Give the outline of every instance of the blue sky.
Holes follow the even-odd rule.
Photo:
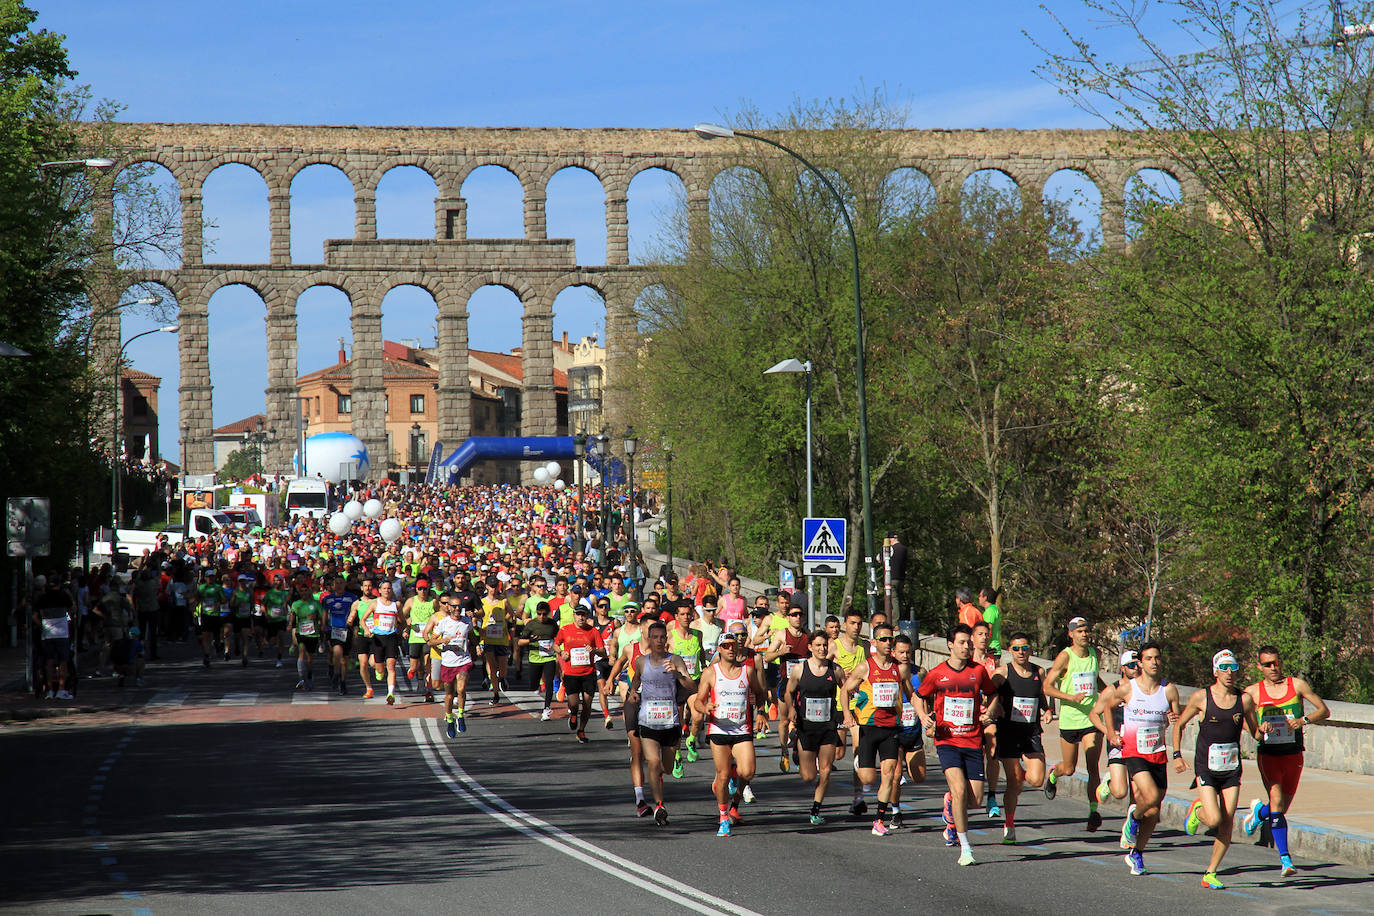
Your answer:
[[[1033,0],[853,2],[542,3],[528,0],[364,3],[353,0],[202,3],[143,1],[45,0],[38,26],[65,34],[72,65],[96,95],[123,103],[125,120],[379,125],[683,127],[752,107],[767,115],[785,111],[794,100],[854,96],[881,87],[907,107],[910,127],[1101,127],[1032,73],[1043,57],[1022,30],[1060,46],[1056,24]],[[215,425],[261,411],[266,380],[263,307],[253,294],[233,287],[210,301]],[[266,191],[248,170],[224,169],[205,190],[205,213],[217,222],[214,261],[266,261]],[[323,167],[305,172],[293,192],[293,257],[318,263],[323,238],[352,235],[352,202],[347,182]],[[582,264],[605,259],[599,187],[571,176],[549,192],[549,237],[574,237]],[[299,363],[302,372],[334,362],[339,336],[348,337],[346,300],[339,293],[314,289],[300,302]],[[469,200],[470,237],[521,234],[519,186],[493,169],[478,171],[464,191]],[[382,236],[433,235],[432,192],[427,176],[390,173],[378,197]],[[173,335],[150,335],[129,348],[136,367],[162,376],[163,452],[176,460],[176,343]],[[484,290],[472,301],[472,346],[503,350],[519,343],[518,302],[505,292]],[[434,311],[427,297],[396,289],[383,304],[385,336],[432,341]],[[631,254],[644,251],[671,199],[671,185],[647,179],[630,194]],[[571,291],[557,303],[555,330],[575,338],[600,331],[601,302]],[[1049,5],[1067,24],[1096,35],[1104,51],[1135,57],[1117,33],[1096,33],[1079,0],[1050,0]],[[155,325],[152,317],[129,315],[125,336]]]

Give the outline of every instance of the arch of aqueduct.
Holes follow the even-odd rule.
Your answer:
[[[627,204],[630,181],[642,170],[659,167],[677,175],[685,186],[690,247],[698,251],[707,239],[709,191],[715,175],[737,163],[737,145],[705,140],[686,130],[514,128],[410,128],[180,124],[120,124],[119,169],[138,162],[157,163],[170,171],[180,187],[182,263],[176,270],[127,271],[113,287],[115,297],[134,282],[153,281],[168,287],[179,305],[180,411],[188,473],[203,473],[213,469],[208,303],[214,291],[240,283],[255,290],[267,306],[268,386],[265,393],[268,423],[280,430],[295,428],[297,360],[296,299],[308,288],[325,284],[342,290],[351,301],[353,430],[376,456],[385,454],[381,302],[390,289],[407,283],[431,293],[438,308],[438,428],[441,441],[456,444],[469,435],[467,302],[478,287],[500,284],[515,293],[522,303],[523,435],[550,435],[556,428],[552,324],[554,298],[568,286],[592,286],[606,302],[607,409],[614,417],[636,331],[634,303],[651,278],[629,263]],[[1083,173],[1101,193],[1102,238],[1106,246],[1124,245],[1123,203],[1128,179],[1142,168],[1161,168],[1179,177],[1185,199],[1196,193],[1187,177],[1169,165],[1112,149],[1107,131],[917,130],[899,132],[900,164],[923,171],[939,194],[953,194],[976,171],[993,168],[1013,178],[1028,201],[1038,201],[1049,176],[1066,169]],[[202,188],[211,171],[229,162],[256,169],[268,188],[270,232],[269,262],[261,264],[207,264],[202,257]],[[326,241],[323,265],[292,264],[290,249],[290,187],[298,171],[315,164],[329,164],[344,172],[354,188],[354,237]],[[572,241],[547,238],[546,187],[555,173],[570,166],[586,169],[599,179],[605,192],[606,265],[577,265]],[[462,185],[469,173],[484,165],[500,165],[516,175],[524,191],[524,236],[520,239],[468,239]],[[384,173],[397,166],[419,166],[437,185],[434,238],[391,240],[377,238],[376,191]],[[283,435],[268,444],[267,467],[289,467],[294,440]],[[105,346],[120,338],[117,311],[95,331]]]

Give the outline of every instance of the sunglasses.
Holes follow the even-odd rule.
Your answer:
[[[874,639],[875,642],[884,643],[890,643],[894,641],[894,637],[890,636],[884,637],[878,637]]]
[[[1260,662],[1259,665],[1262,668],[1270,668],[1278,666],[1279,662],[1278,660],[1272,660],[1269,662]]]
[[[1217,670],[1223,672],[1235,672],[1239,670],[1239,665],[1236,663],[1223,663],[1217,666]]]
[[[800,618],[800,617],[804,616],[802,612],[798,611],[788,612],[788,617],[796,617]]]
[[[1008,650],[1015,652],[1030,652],[1030,645],[1018,645],[1016,646],[1010,646]]]
[[[1135,669],[1140,667],[1140,662],[1132,662],[1122,666],[1123,668],[1130,669]]]

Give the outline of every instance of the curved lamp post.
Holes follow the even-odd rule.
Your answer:
[[[143,337],[157,333],[175,333],[180,329],[176,324],[148,330],[135,335],[124,342],[114,363],[113,373],[113,387],[114,391],[111,466],[111,526],[110,549],[112,566],[116,563],[118,530],[122,508],[120,489],[120,469],[119,442],[121,426],[121,407],[122,393],[120,383],[122,365],[125,351],[130,344]]]
[[[709,123],[700,123],[692,130],[702,138],[711,139],[742,137],[774,147],[795,159],[820,180],[837,202],[841,216],[848,232],[851,248],[856,337],[856,369],[864,545],[864,559],[868,612],[870,619],[876,611],[876,594],[877,582],[874,564],[873,528],[866,400],[866,381],[864,355],[865,345],[864,322],[861,298],[859,259],[856,235],[843,197],[828,177],[798,152],[774,140],[762,136]]]

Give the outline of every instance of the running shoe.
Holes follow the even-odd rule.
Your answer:
[[[679,754],[676,757],[671,773],[674,779],[682,779],[685,773],[685,764],[683,755]]]
[[[1263,808],[1263,802],[1258,798],[1254,798],[1250,803],[1249,810],[1244,819],[1242,825],[1244,833],[1248,836],[1253,836],[1260,824],[1261,820],[1261,812]]]
[[[1197,834],[1201,826],[1200,812],[1202,805],[1201,799],[1199,798],[1193,801],[1189,808],[1185,821],[1185,833],[1191,837]]]
[[[737,779],[733,776],[731,776],[728,781],[727,786],[727,795],[734,797],[738,792],[739,788]]]
[[[1138,823],[1134,817],[1136,807],[1133,803],[1129,808],[1122,828],[1120,844],[1123,849],[1129,850],[1133,850],[1138,837]]]
[[[751,786],[747,785],[746,784],[742,792],[742,799],[745,804],[753,804],[755,801],[755,796]]]
[[[699,753],[697,749],[697,742],[694,734],[686,739],[686,758],[688,762],[696,762],[699,758]]]
[[[1086,828],[1088,832],[1096,832],[1101,826],[1103,820],[1101,814],[1095,809],[1090,811],[1087,819]]]
[[[1111,795],[1110,784],[1107,782],[1103,782],[1099,784],[1097,791],[1097,797],[1100,803],[1105,803]]]
[[[732,804],[728,811],[728,817],[736,826],[742,822],[742,817],[739,813],[738,808]]]
[[[589,742],[589,740],[584,731],[579,730],[576,732],[578,743],[585,744]]]
[[[499,696],[494,695],[490,698],[489,703],[490,706],[495,706],[500,704]]]
[[[1004,835],[1002,841],[1003,845],[1016,845],[1017,841],[1016,835],[1014,827],[1004,827]]]
[[[281,659],[277,659],[277,660],[274,667],[279,668],[283,667],[283,663]]]
[[[569,730],[575,732],[578,730],[578,717],[575,715],[569,714],[568,724]]]
[[[972,851],[968,849],[962,851],[957,864],[961,866],[971,866],[976,864]]]
[[[371,687],[367,687],[363,695],[363,699],[370,699],[374,697],[374,692]]]
[[[451,715],[446,717],[446,736],[450,739],[456,738],[457,732],[455,718]]]
[[[871,831],[872,835],[881,837],[889,835],[889,830],[882,819],[878,818],[873,821]]]
[[[944,844],[948,847],[952,847],[958,843],[957,832],[953,826],[946,826],[943,831]]]
[[[63,689],[56,692],[56,698],[62,700],[72,700],[76,698],[74,696],[69,690]]]
[[[779,760],[779,770],[783,773],[788,773],[791,768],[791,761],[785,750],[784,751]]]
[[[1280,858],[1281,872],[1281,877],[1291,877],[1297,874],[1297,870],[1293,864],[1290,855],[1282,855]]]
[[[896,831],[904,828],[904,822],[901,813],[893,813],[889,818],[888,827],[889,831]]]
[[[1224,889],[1225,885],[1219,880],[1215,872],[1203,873],[1201,880],[1201,887],[1205,889]]]
[[[638,817],[646,817],[654,811],[649,804],[644,800],[638,800],[636,804],[636,812]]]
[[[552,712],[550,708],[547,707],[543,709],[540,717],[540,721],[547,721],[551,719]]]
[[[424,697],[424,702],[429,703],[435,703],[435,697],[432,691],[427,690]]]
[[[459,716],[457,719],[457,731],[460,733],[464,733],[466,730],[465,716]]]
[[[614,719],[607,713],[604,720],[604,725],[606,730],[612,730],[614,727]]]
[[[384,679],[384,673],[374,668],[374,678],[377,683],[381,683]]]
[[[505,676],[501,676],[498,680],[500,689],[503,691],[507,691],[509,689],[507,685],[507,680]]]
[[[856,798],[851,805],[849,809],[850,814],[856,816],[861,816],[865,814],[867,810],[867,803],[861,798]]]
[[[988,819],[1001,819],[1002,815],[1001,809],[994,799],[990,797],[987,805],[986,814]]]
[[[386,700],[388,706],[395,706],[395,697],[394,693],[388,692]]]
[[[666,826],[669,822],[666,808],[661,804],[656,807],[654,814],[654,821],[657,826]]]
[[[305,690],[305,679],[300,679],[295,686],[296,690]]]
[[[954,822],[952,804],[952,793],[946,792],[943,800],[942,817],[945,824],[953,826]]]
[[[826,818],[819,814],[811,814],[809,817],[809,822],[811,826],[823,826],[826,822]]]
[[[45,692],[44,699],[54,699],[56,695],[55,690],[49,689]]]
[[[1136,876],[1141,876],[1147,873],[1143,857],[1139,851],[1133,849],[1123,858],[1129,867],[1131,875]]]
[[[727,837],[731,836],[731,820],[727,817],[720,820],[717,835],[719,837]]]
[[[1052,800],[1056,797],[1057,791],[1057,786],[1054,780],[1054,774],[1050,773],[1046,779],[1043,788],[1043,792],[1047,800]]]

